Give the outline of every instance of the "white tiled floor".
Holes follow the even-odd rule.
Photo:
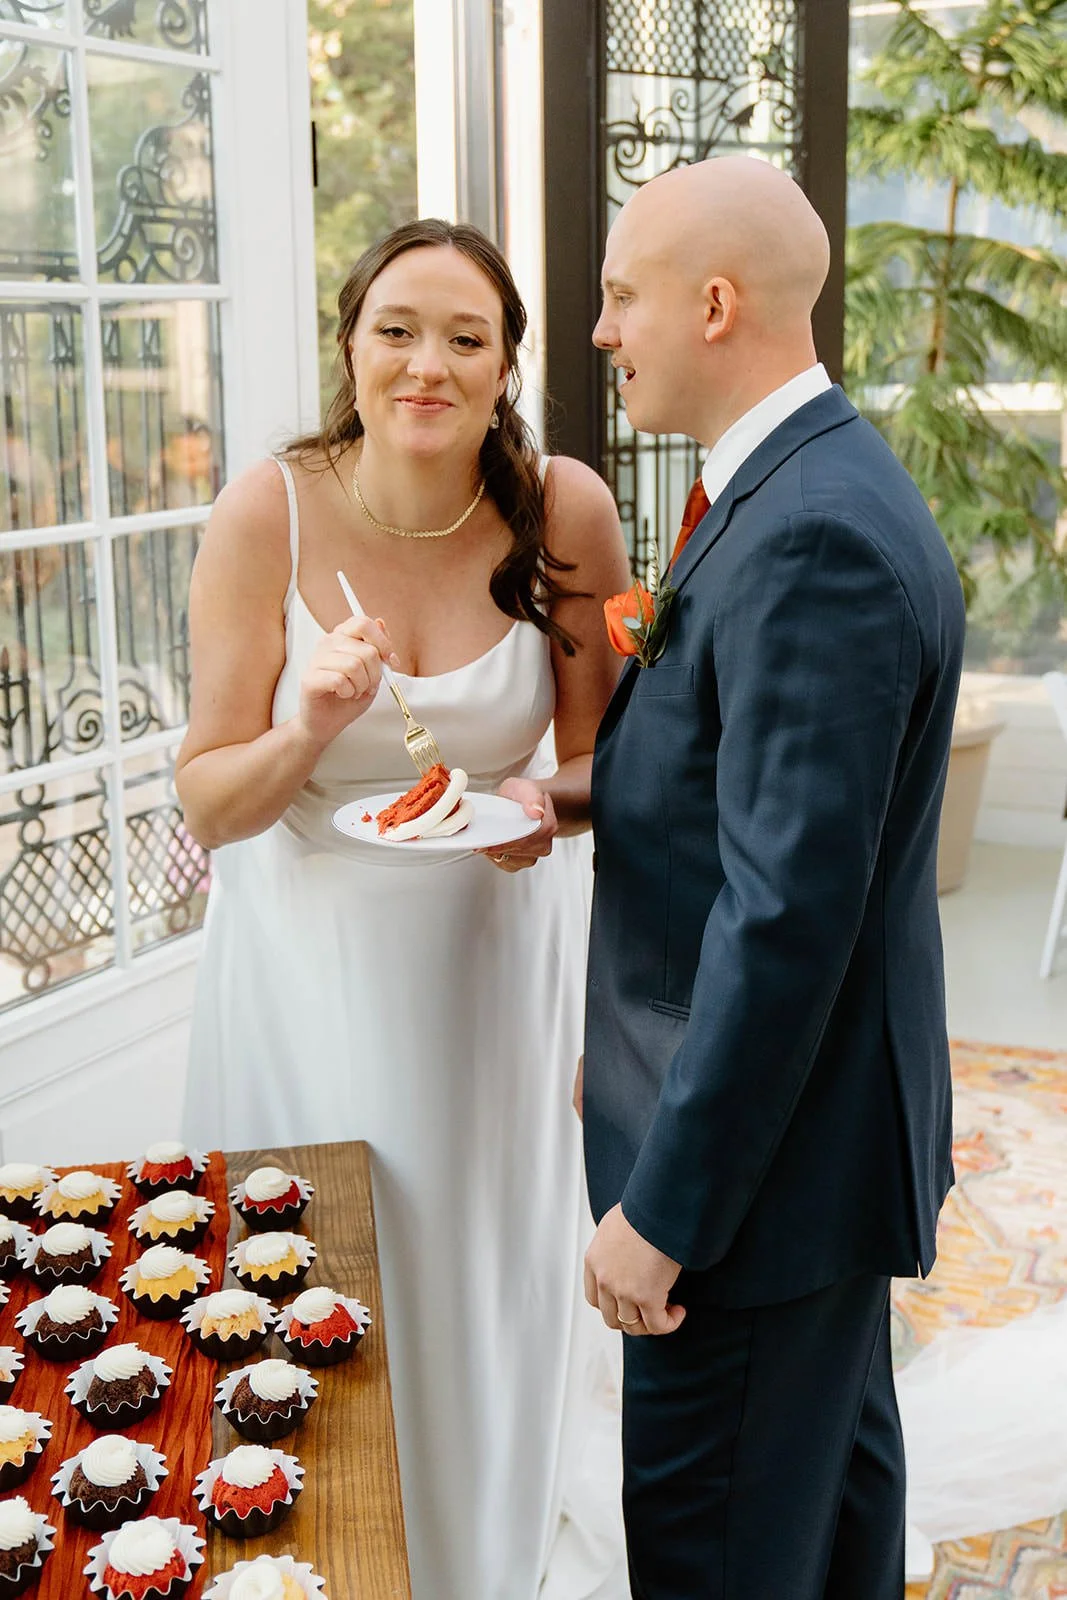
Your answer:
[[[944,939],[950,1036],[974,1041],[1067,1051],[1067,938],[1062,942],[1052,978],[1042,981],[1038,976],[1038,966],[1061,858],[1059,852],[977,843],[972,848],[967,878],[962,888],[939,899]]]

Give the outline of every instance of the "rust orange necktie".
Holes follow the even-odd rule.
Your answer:
[[[679,531],[671,557],[671,566],[675,564],[681,552],[695,529],[710,508],[710,503],[702,481],[702,477],[698,476],[689,493],[685,507]]]

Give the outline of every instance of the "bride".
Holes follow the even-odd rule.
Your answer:
[[[627,587],[627,564],[614,503],[600,478],[574,459],[540,460],[515,406],[525,313],[504,259],[476,229],[426,220],[399,228],[359,259],[340,294],[340,386],[322,429],[247,470],[219,495],[196,563],[190,601],[194,704],[176,775],[188,828],[216,853],[193,1023],[186,1124],[189,1140],[232,1149],[361,1137],[370,1142],[405,1511],[415,1600],[535,1600],[556,1535],[570,1456],[564,1428],[580,1312],[578,1264],[585,1241],[578,1129],[569,1089],[580,1047],[589,863],[585,839],[593,737],[617,676],[603,624],[603,599]],[[393,697],[380,691],[383,660],[395,670],[414,717],[433,732],[448,764],[468,771],[473,789],[511,796],[540,825],[521,841],[449,861],[344,839],[330,825],[339,805],[415,782]],[[359,600],[353,617],[336,579],[343,570]],[[584,1573],[576,1595],[596,1587],[597,1573]]]

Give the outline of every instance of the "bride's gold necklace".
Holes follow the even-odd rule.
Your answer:
[[[410,530],[381,522],[369,509],[362,495],[359,484],[357,467],[353,465],[351,481],[354,497],[368,521],[380,532],[399,537],[417,539],[434,539],[446,537],[460,528],[470,517],[479,505],[485,491],[485,479],[482,480],[472,501],[459,517],[445,528],[433,530]]]

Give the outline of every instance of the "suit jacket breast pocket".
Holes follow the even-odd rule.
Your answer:
[[[692,663],[658,664],[650,668],[640,669],[635,695],[640,698],[693,695],[695,675]]]

